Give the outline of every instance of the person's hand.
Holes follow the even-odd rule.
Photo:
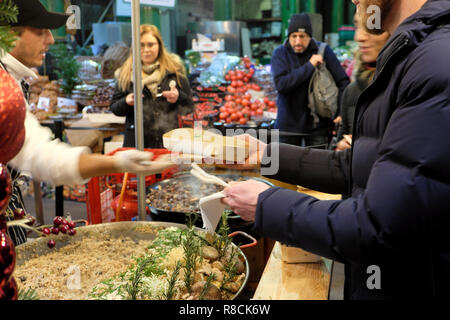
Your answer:
[[[248,221],[254,221],[255,217],[259,194],[265,191],[271,187],[265,183],[254,180],[248,180],[241,182],[233,182],[229,183],[230,187],[225,188],[223,192],[225,193],[226,197],[221,200],[223,204],[230,206],[233,212],[239,215],[243,220]]]
[[[162,92],[162,96],[166,98],[169,103],[173,104],[177,102],[179,97],[179,93],[178,89],[174,86],[173,86],[170,91],[164,91]]]
[[[352,136],[350,135],[344,135],[344,138],[337,143],[336,147],[336,151],[342,151],[348,149],[350,149],[352,144]]]
[[[332,121],[336,124],[340,124],[342,122],[342,118],[343,117],[339,116],[337,117]]]
[[[127,150],[118,152],[113,156],[116,168],[121,172],[128,172],[138,174],[142,174],[149,175],[159,173],[166,169],[173,167],[175,164],[171,159],[171,155],[162,155],[152,162],[153,155],[151,152],[147,152],[135,150]]]
[[[130,106],[134,106],[134,95],[135,94],[131,93],[127,95],[126,98],[126,103]]]
[[[265,149],[266,151],[267,144],[259,140],[248,134],[234,136],[239,139],[244,140],[248,143],[249,147],[249,157],[245,161],[245,163],[241,164],[222,164],[220,165],[229,169],[240,170],[251,170],[259,168]]]
[[[316,66],[323,64],[323,57],[321,55],[315,54],[314,56],[313,54],[309,61],[314,67],[318,67]]]

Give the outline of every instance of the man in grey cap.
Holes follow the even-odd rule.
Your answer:
[[[90,149],[86,147],[72,147],[58,140],[52,140],[52,133],[48,128],[42,127],[34,115],[27,110],[25,121],[26,136],[21,151],[7,164],[11,168],[30,173],[36,180],[49,182],[55,185],[69,185],[86,183],[90,177],[120,172],[128,172],[148,175],[161,172],[161,171],[174,165],[169,159],[160,157],[157,161],[149,162],[152,158],[152,153],[133,150],[121,151],[112,156],[91,153]],[[69,16],[62,14],[48,12],[38,0],[13,0],[18,9],[17,23],[11,24],[13,30],[19,33],[14,48],[0,59],[0,67],[7,71],[23,89],[26,97],[26,89],[25,78],[36,78],[36,74],[29,68],[40,66],[43,62],[48,48],[55,42],[50,29],[59,28],[65,24]],[[16,203],[11,204],[13,210],[23,205],[18,195]],[[16,240],[16,244],[26,239]]]
[[[302,143],[301,135],[280,136],[280,142],[301,146],[304,142],[307,146],[324,145],[328,144],[328,130],[332,123],[331,119],[321,118],[319,123],[315,125],[308,106],[308,90],[310,79],[316,67],[325,62],[328,69],[331,73],[341,94],[350,81],[340,63],[330,47],[326,47],[323,58],[318,54],[320,42],[316,41],[312,38],[312,28],[310,18],[306,13],[292,15],[288,28],[288,38],[285,43],[277,48],[272,55],[272,73],[275,85],[278,92],[278,97],[277,101],[278,111],[275,127],[281,131],[300,134],[309,134]]]

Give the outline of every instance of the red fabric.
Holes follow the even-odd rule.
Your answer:
[[[4,70],[0,68],[0,162],[5,164],[9,161],[19,152],[23,145],[25,138],[25,129],[24,125],[26,110],[26,103],[21,88],[11,76]]]

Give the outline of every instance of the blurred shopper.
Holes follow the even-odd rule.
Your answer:
[[[450,242],[447,237],[450,226],[450,169],[448,162],[450,155],[450,85],[450,65],[447,61],[450,50],[450,1],[424,0],[353,0],[357,5],[362,22],[369,33],[380,34],[386,31],[392,35],[379,55],[374,79],[357,101],[352,148],[341,152],[310,149],[283,144],[266,146],[260,140],[253,141],[258,147],[249,159],[259,158],[263,163],[279,155],[280,171],[272,178],[323,192],[337,194],[348,193],[352,196],[345,200],[322,201],[302,193],[266,185],[254,180],[235,183],[223,192],[227,195],[222,201],[245,220],[254,222],[254,230],[265,236],[345,264],[346,279],[344,297],[352,299],[441,299],[446,302],[450,297]],[[381,28],[373,25],[373,18],[366,11],[372,4],[380,8]],[[264,149],[270,154],[261,159]]]
[[[278,93],[277,103],[278,107],[278,112],[275,127],[281,131],[293,133],[311,134],[304,139],[307,146],[316,145],[328,145],[329,136],[329,130],[332,125],[332,119],[322,118],[318,124],[314,126],[314,120],[308,105],[308,91],[310,80],[316,67],[325,62],[328,69],[331,73],[339,90],[338,102],[344,89],[349,83],[349,79],[331,48],[327,46],[324,53],[324,58],[318,54],[320,43],[312,38],[312,28],[309,16],[305,13],[293,15],[290,20],[288,30],[288,40],[274,51],[271,62],[273,79]],[[297,145],[302,145],[302,137],[295,136],[280,136],[281,142]]]
[[[181,60],[177,55],[170,53],[166,50],[159,29],[152,25],[144,25],[140,26],[141,44],[143,98],[144,128],[144,148],[163,148],[162,135],[167,132],[179,127],[179,116],[188,114],[194,111],[191,91],[184,66]],[[124,147],[135,147],[134,101],[133,86],[133,74],[132,70],[133,64],[133,57],[131,53],[126,62],[116,73],[118,84],[110,108],[116,116],[126,116],[126,129],[124,141]]]
[[[366,31],[359,23],[358,16],[355,16],[355,23],[356,27],[355,40],[358,44],[359,48],[355,56],[354,78],[351,84],[345,89],[342,97],[341,110],[341,123],[337,135],[338,141],[336,146],[336,150],[340,151],[351,148],[355,110],[358,99],[360,95],[368,86],[373,79],[376,69],[376,59],[389,38],[389,33],[385,32],[381,34],[372,34]]]
[[[25,117],[25,130],[20,132],[25,136],[16,145],[17,149],[13,158],[9,157],[4,158],[5,153],[0,155],[0,163],[8,162],[8,166],[12,169],[30,173],[34,179],[51,183],[55,185],[69,185],[86,183],[90,177],[104,175],[116,172],[130,172],[144,174],[154,174],[173,165],[166,160],[149,165],[143,161],[151,160],[152,156],[150,153],[133,150],[119,152],[112,156],[90,153],[90,149],[86,147],[72,147],[58,140],[52,140],[52,133],[50,129],[41,126],[39,122],[28,109],[28,103],[24,101],[27,110]],[[30,77],[36,78],[37,74],[29,68],[38,67],[42,64],[49,46],[55,42],[50,30],[64,26],[69,16],[56,13],[48,12],[38,0],[13,0],[18,9],[17,22],[11,25],[18,36],[13,49],[1,58],[1,67],[12,76],[23,91],[25,98],[28,94],[28,85],[24,80]],[[9,208],[13,211],[19,208],[23,208],[19,187],[15,185],[15,193]],[[25,241],[24,237],[18,236],[16,244]],[[4,130],[11,130],[3,122],[1,126]],[[13,173],[13,178],[18,177],[17,173]]]

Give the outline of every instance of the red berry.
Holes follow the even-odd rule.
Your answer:
[[[75,228],[76,224],[74,221],[70,221],[68,224],[69,228],[71,229]]]
[[[17,219],[23,219],[25,215],[25,214],[24,210],[20,208],[16,208],[14,211],[14,218]]]
[[[68,225],[64,225],[60,227],[59,228],[60,232],[64,234],[66,234],[70,229]]]
[[[53,221],[54,226],[56,226],[56,227],[62,224],[63,222],[63,218],[59,216],[58,216],[54,218]]]
[[[70,229],[68,232],[68,233],[70,236],[74,236],[76,233],[76,229]]]
[[[51,230],[52,233],[56,235],[58,235],[60,230],[59,229],[58,227],[52,227]]]
[[[49,228],[43,228],[42,231],[45,235],[50,235],[51,231]]]
[[[32,226],[35,224],[36,220],[33,216],[27,216],[26,218],[30,219],[28,220],[30,221],[26,223],[27,225]]]
[[[47,244],[49,248],[54,248],[56,244],[57,243],[53,240],[49,240]]]
[[[62,222],[63,225],[67,225],[68,223],[69,222],[65,219],[63,219]]]

